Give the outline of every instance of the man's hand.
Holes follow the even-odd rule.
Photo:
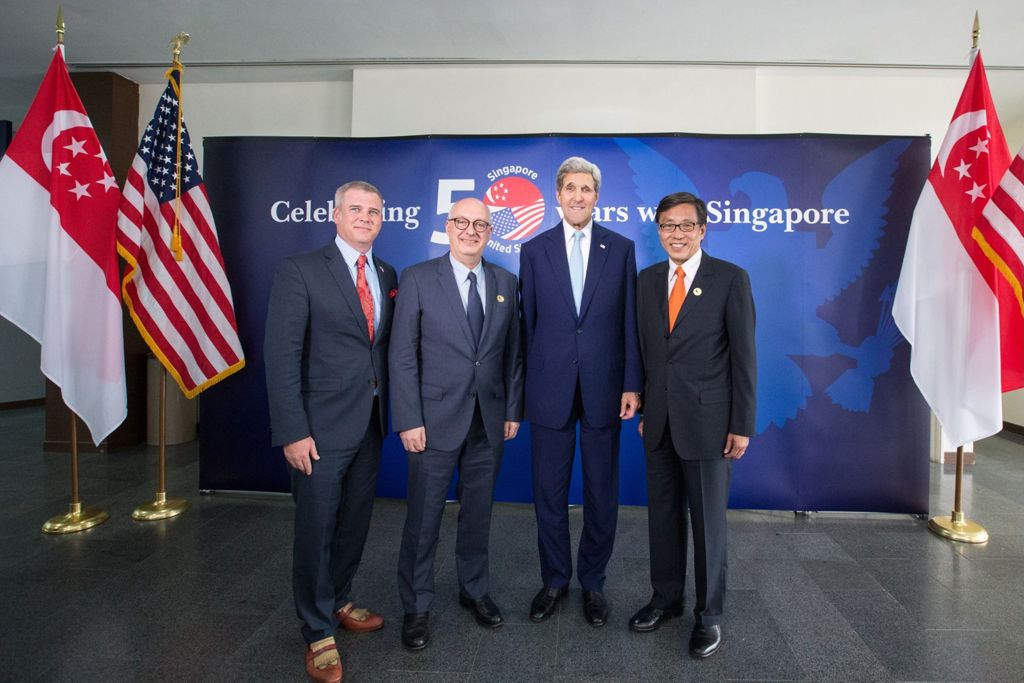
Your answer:
[[[640,406],[640,394],[636,392],[624,392],[621,397],[620,418],[624,420],[631,419],[636,413]]]
[[[398,434],[406,451],[412,453],[418,453],[424,451],[426,447],[426,436],[425,427],[419,427],[403,431]]]
[[[514,439],[518,431],[520,424],[519,422],[509,421],[504,421],[504,440],[509,440]]]
[[[303,473],[308,476],[312,473],[312,460],[320,460],[313,438],[311,436],[291,443],[284,446],[284,453],[286,460],[291,467]]]
[[[642,417],[638,423],[638,427],[637,427],[639,435],[643,437],[644,422]]]
[[[749,437],[737,435],[728,432],[725,446],[723,453],[725,458],[738,460],[743,456],[749,444]]]

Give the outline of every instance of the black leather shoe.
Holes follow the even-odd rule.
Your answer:
[[[694,629],[691,635],[689,646],[690,654],[696,658],[704,658],[709,657],[717,652],[720,647],[722,638],[720,625],[703,626],[697,625]]]
[[[532,602],[529,617],[531,621],[538,623],[546,620],[554,613],[559,601],[567,595],[568,591],[568,587],[564,586],[560,588],[542,588],[537,594]]]
[[[583,591],[583,603],[584,615],[587,622],[593,626],[598,627],[603,626],[607,622],[609,609],[603,593],[596,591]]]
[[[420,650],[426,647],[430,640],[428,624],[429,613],[408,613],[404,615],[401,634],[403,645],[410,650]]]
[[[460,593],[459,598],[459,604],[473,612],[476,620],[480,625],[489,628],[496,628],[503,625],[503,619],[500,610],[492,600],[489,595],[485,595],[478,599],[473,599]]]
[[[677,604],[665,610],[660,609],[649,603],[632,616],[629,622],[630,629],[635,632],[649,632],[657,630],[662,623],[672,618],[676,618],[683,615],[683,604]]]

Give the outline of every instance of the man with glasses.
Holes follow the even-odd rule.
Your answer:
[[[434,594],[434,563],[440,525],[453,472],[458,469],[457,497],[460,503],[456,549],[459,601],[484,628],[501,627],[504,618],[489,594],[488,550],[492,497],[505,441],[515,437],[522,417],[523,380],[516,278],[510,272],[481,259],[491,233],[490,211],[482,201],[466,198],[452,205],[446,223],[450,253],[406,269],[402,275],[396,306],[390,355],[392,422],[408,455],[407,515],[402,537],[398,568],[399,590],[404,612],[401,641],[410,650],[424,649],[429,641],[429,610]]]
[[[647,455],[648,504],[652,599],[629,620],[632,631],[654,632],[665,620],[682,615],[687,543],[687,510],[692,524],[694,553],[695,623],[688,646],[693,657],[711,657],[720,647],[726,579],[726,516],[732,462],[744,456],[755,427],[756,356],[754,339],[755,313],[748,275],[742,268],[704,253],[700,245],[706,233],[707,211],[703,200],[683,191],[662,198],[655,215],[661,244],[670,258],[643,270],[638,277],[637,294],[640,344],[646,375],[641,431]]]
[[[381,445],[387,424],[387,354],[393,302],[386,294],[397,284],[396,270],[373,254],[372,246],[381,229],[383,204],[379,189],[363,181],[352,181],[337,188],[333,216],[337,234],[330,243],[309,253],[288,257],[277,268],[268,306],[264,352],[273,444],[282,447],[290,470],[295,510],[293,561],[293,593],[307,647],[305,668],[311,680],[327,682],[341,681],[343,670],[334,639],[336,626],[358,632],[381,630],[383,618],[363,608],[356,608],[349,595],[367,537],[375,495]]]
[[[562,211],[562,222],[522,246],[520,268],[526,351],[526,414],[531,423],[532,475],[543,586],[532,601],[529,618],[536,623],[549,619],[566,593],[573,574],[568,514],[568,494],[579,426],[583,480],[584,509],[576,572],[582,592],[585,621],[598,628],[607,622],[609,608],[603,592],[606,566],[611,555],[616,531],[619,490],[618,476],[621,421],[633,417],[638,407],[642,376],[636,331],[635,298],[636,274],[634,242],[597,224],[592,218],[602,181],[598,166],[578,156],[563,161],[556,174],[556,195]]]

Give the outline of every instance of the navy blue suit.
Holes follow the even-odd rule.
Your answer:
[[[568,492],[576,443],[576,424],[580,424],[585,513],[576,573],[585,591],[602,591],[605,568],[612,551],[617,521],[620,414],[622,392],[640,392],[643,380],[637,333],[635,302],[636,272],[634,243],[594,222],[579,316],[574,305],[563,226],[559,224],[524,244],[521,252],[520,279],[526,358],[526,416],[531,424],[533,488],[538,527],[538,542],[544,586],[561,589],[573,576],[568,522]]]
[[[319,249],[286,258],[277,268],[268,306],[264,349],[273,445],[281,446],[312,436],[320,457],[309,476],[289,467],[296,506],[293,557],[293,593],[305,640],[308,644],[333,635],[336,625],[333,613],[350,601],[350,589],[367,539],[375,493],[381,445],[387,424],[388,348],[394,304],[388,293],[398,285],[394,267],[373,256],[382,294],[381,311],[372,344],[354,281],[334,240]]]

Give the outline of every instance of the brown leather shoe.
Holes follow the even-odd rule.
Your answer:
[[[336,612],[335,615],[341,627],[350,632],[368,632],[380,630],[384,625],[384,620],[382,616],[373,613],[366,609],[359,608],[355,608],[353,604],[349,604]]]
[[[340,657],[333,639],[328,639],[332,642],[318,641],[307,648],[305,659],[306,665],[306,671],[309,678],[317,683],[341,683],[343,676],[343,671]],[[334,651],[334,661],[320,666],[316,665],[316,658],[329,657],[331,651]]]

